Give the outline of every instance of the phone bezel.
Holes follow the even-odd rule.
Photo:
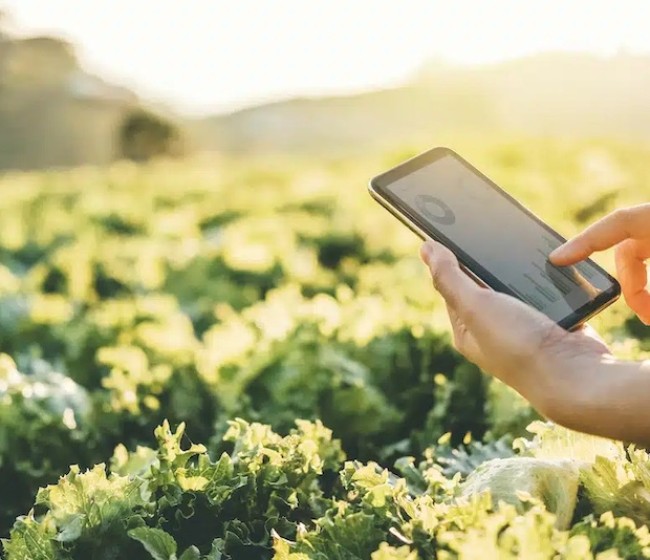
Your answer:
[[[395,181],[446,156],[452,156],[471,172],[479,176],[497,192],[539,224],[550,234],[560,241],[567,240],[484,174],[451,149],[446,147],[436,147],[414,157],[371,179],[369,183],[369,191],[374,198],[422,239],[430,238],[441,243],[450,249],[457,257],[463,269],[481,284],[494,290],[508,294],[521,300],[521,298],[448,238],[433,225],[414,213],[386,188]],[[590,318],[601,311],[620,297],[621,289],[618,281],[592,260],[588,258],[588,262],[611,282],[612,286],[556,323],[568,330],[574,330]]]

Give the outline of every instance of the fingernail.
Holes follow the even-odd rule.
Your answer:
[[[564,245],[561,245],[561,246],[555,249],[549,254],[549,258],[556,258],[561,256],[564,252]]]

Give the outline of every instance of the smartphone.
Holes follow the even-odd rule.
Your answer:
[[[569,267],[557,267],[548,262],[549,253],[563,243],[565,239],[450,148],[438,147],[412,158],[370,180],[369,191],[374,199],[423,239],[433,239],[448,247],[457,257],[462,268],[481,285],[513,296],[536,308],[567,330],[573,330],[615,301],[620,295],[620,285],[614,278],[590,259]]]

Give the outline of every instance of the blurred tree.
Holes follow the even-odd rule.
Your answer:
[[[144,161],[161,156],[180,156],[183,152],[183,143],[180,129],[173,123],[149,111],[142,109],[136,109],[126,116],[119,132],[119,140],[120,156],[137,161]]]
[[[26,169],[93,164],[101,165],[110,163],[117,156],[115,142],[125,117],[139,102],[136,95],[127,89],[112,84],[84,70],[79,64],[74,45],[64,40],[48,36],[18,37],[12,30],[11,17],[0,9],[0,169]]]

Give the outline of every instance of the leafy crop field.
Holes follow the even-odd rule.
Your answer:
[[[469,558],[601,559],[650,557],[650,456],[642,449],[572,433],[542,421],[518,395],[469,364],[453,350],[443,309],[417,256],[419,240],[371,201],[365,190],[368,177],[413,153],[406,150],[350,161],[293,160],[284,158],[208,159],[31,174],[10,174],[0,178],[0,530],[8,560],[145,559],[409,560]],[[499,143],[464,140],[454,147],[567,236],[615,206],[650,200],[650,149],[603,142],[516,141]],[[620,357],[646,358],[650,336],[620,303],[593,321]]]

